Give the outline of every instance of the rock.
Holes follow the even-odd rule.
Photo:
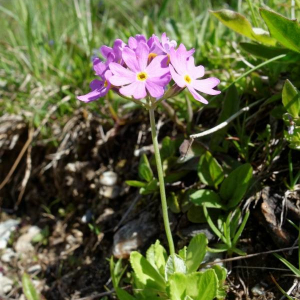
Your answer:
[[[206,236],[209,242],[211,242],[215,240],[216,238],[215,234],[212,231],[207,224],[201,224],[197,225],[193,225],[182,229],[177,232],[177,235],[183,239],[190,239],[195,236],[201,233],[204,233]]]
[[[20,236],[17,241],[15,247],[16,252],[20,254],[24,254],[33,251],[34,248],[32,244],[31,243],[32,239],[39,233],[41,232],[41,229],[39,227],[35,226],[31,226],[26,233]]]
[[[20,221],[11,219],[7,220],[7,221],[0,223],[0,249],[5,249],[7,245],[7,243],[10,237],[10,235],[16,228]]]
[[[1,295],[9,293],[12,289],[13,285],[13,281],[9,278],[4,276],[0,273],[0,295]]]
[[[110,199],[114,199],[118,197],[120,195],[121,189],[119,186],[102,186],[100,189],[99,193],[106,198]]]
[[[213,262],[217,262],[223,259],[224,257],[224,253],[219,253],[209,252],[207,251],[203,259],[202,263],[204,264]],[[224,267],[224,263],[220,262],[216,264],[222,267]],[[208,265],[204,268],[207,269],[211,268],[211,265]]]
[[[12,258],[16,257],[16,253],[10,248],[8,248],[4,250],[1,256],[1,260],[6,263],[9,263],[10,262]]]
[[[158,230],[157,222],[153,220],[149,212],[143,212],[139,218],[129,222],[118,230],[114,235],[113,250],[113,255],[117,258],[128,258],[131,252],[143,246],[148,242],[150,238],[157,234]]]
[[[35,265],[34,265],[28,268],[27,272],[30,274],[38,274],[42,269],[43,268],[39,265],[37,264]]]
[[[104,172],[101,176],[100,178],[100,182],[102,185],[109,186],[114,186],[117,182],[118,177],[116,173],[112,171],[106,171],[108,172]]]

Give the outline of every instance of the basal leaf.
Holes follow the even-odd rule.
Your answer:
[[[164,279],[154,267],[139,253],[135,251],[131,253],[130,258],[130,262],[135,274],[135,275],[140,283],[142,283],[145,287],[159,290],[160,291],[165,291],[166,286],[165,283]]]
[[[181,273],[177,273],[170,275],[169,279],[170,293],[170,299],[173,300],[184,300],[186,299],[186,295],[187,279],[186,275]]]
[[[119,300],[135,300],[137,299],[124,290],[120,288],[116,288],[115,290]]]
[[[220,189],[220,194],[221,198],[227,202],[227,208],[231,208],[236,206],[242,199],[246,192],[250,181],[252,177],[253,170],[250,164],[248,163],[243,165],[242,165],[237,168],[231,172],[228,176],[223,182]]]
[[[200,158],[200,160],[198,166],[198,175],[202,183],[216,188],[223,180],[224,178],[223,170],[222,168],[217,161],[211,154],[208,150]]]
[[[298,118],[300,111],[300,95],[298,91],[294,85],[287,79],[285,82],[282,93],[282,100],[283,104],[286,109],[293,117]]]
[[[164,274],[167,258],[167,253],[164,247],[160,244],[159,240],[157,240],[155,244],[151,245],[150,247],[147,251],[146,256],[147,260],[157,269],[162,276],[164,276]]]
[[[300,32],[300,24],[295,20],[291,20],[269,9],[262,8],[260,11],[262,17],[267,25],[272,37],[274,38],[284,46],[289,49],[295,51],[300,52],[300,38],[299,40]]]
[[[276,45],[276,40],[269,36],[268,32],[260,28],[253,28],[248,20],[242,15],[236,12],[225,9],[215,11],[209,11],[225,25],[236,32],[253,40],[255,40],[265,44],[272,45]]]
[[[190,195],[190,198],[191,202],[197,205],[201,205],[205,202],[205,206],[209,208],[224,208],[224,206],[221,199],[217,193],[211,190],[204,189],[200,189],[202,190],[199,190]]]
[[[169,282],[170,284],[170,296],[171,300],[184,300],[188,299],[201,300],[213,300],[217,295],[218,279],[213,269],[202,272],[195,272],[187,275],[183,274],[176,273],[170,276]]]
[[[208,243],[208,241],[205,235],[206,234],[199,234],[192,238],[187,248],[186,255],[186,264],[188,272],[189,273],[196,272],[202,262],[206,252],[206,247]]]
[[[217,296],[218,280],[216,274],[214,270],[211,269],[201,273],[196,273],[198,278],[197,289],[198,287],[198,293],[197,297],[192,297],[196,300],[212,300]],[[186,294],[190,295],[189,289],[188,287],[188,293]]]
[[[39,300],[41,299],[32,282],[29,275],[25,273],[24,273],[22,277],[22,283],[23,291],[27,299],[28,300]]]
[[[177,273],[181,273],[185,274],[187,272],[187,268],[185,263],[183,259],[179,256],[175,254],[174,257],[174,261],[172,255],[170,255],[167,261],[165,269],[165,280],[168,281],[169,276],[172,274]]]

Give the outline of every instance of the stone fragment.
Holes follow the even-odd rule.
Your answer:
[[[5,249],[7,245],[7,243],[9,239],[11,234],[16,228],[20,221],[11,219],[7,220],[7,221],[0,223],[0,249]]]
[[[154,236],[158,233],[158,229],[157,222],[154,221],[149,212],[143,212],[139,217],[139,218],[131,221],[126,224],[117,231],[114,236],[113,249],[113,255],[117,258],[128,258],[131,252],[138,249],[142,247]]]
[[[102,185],[109,186],[114,186],[117,182],[118,177],[116,173],[112,171],[106,171],[108,172],[104,172],[101,176],[100,178],[100,182]]]
[[[9,278],[0,273],[0,295],[6,294],[10,292],[12,289],[13,285],[13,281]]]
[[[34,250],[34,248],[32,244],[31,243],[32,239],[39,233],[41,232],[41,229],[39,227],[35,226],[31,226],[26,233],[25,233],[19,237],[16,243],[15,248],[16,252],[19,254],[25,254],[30,252]]]

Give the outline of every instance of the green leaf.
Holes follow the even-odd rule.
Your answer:
[[[115,290],[119,300],[136,300],[136,298],[132,296],[127,292],[124,290],[120,288],[116,288]]]
[[[236,206],[241,201],[247,190],[250,181],[252,177],[253,170],[250,164],[248,163],[240,166],[230,173],[228,177],[224,181],[221,186],[220,191],[220,195],[223,200],[227,201],[227,207],[228,209]]]
[[[145,180],[148,182],[150,182],[153,178],[153,173],[146,155],[144,153],[141,157],[138,170],[138,173],[141,179]]]
[[[206,219],[203,211],[203,207],[201,206],[196,205],[192,205],[188,210],[187,215],[189,221],[193,223],[206,223]]]
[[[187,248],[185,245],[183,248],[179,250],[179,253],[178,253],[181,258],[185,261],[186,261],[187,255]]]
[[[236,32],[253,40],[255,40],[265,44],[272,45],[276,45],[276,40],[269,36],[268,32],[260,28],[253,28],[248,20],[242,15],[236,12],[225,9],[215,11],[209,11],[216,17],[225,25]]]
[[[275,253],[272,254],[277,258],[283,263],[298,277],[300,277],[300,270],[298,269],[293,265],[281,256],[279,254]]]
[[[208,270],[204,272],[195,272],[187,275],[183,274],[176,273],[170,276],[169,282],[170,284],[170,300],[183,300],[187,299],[202,300],[212,300],[216,297],[217,293],[218,280],[214,270]]]
[[[224,177],[223,171],[221,166],[219,164],[216,159],[214,159],[210,152],[206,150],[205,154],[200,157],[200,160],[198,166],[198,175],[202,183],[206,184],[206,185],[215,187],[215,188],[223,181]]]
[[[174,261],[172,255],[170,255],[167,261],[165,269],[165,280],[168,281],[168,279],[171,274],[178,273],[184,273],[184,275],[187,271],[187,268],[185,263],[183,259],[179,256],[175,254],[174,257]]]
[[[174,273],[176,274],[172,274],[169,279],[170,291],[170,299],[173,300],[185,300],[186,298],[187,278],[188,277],[184,274],[180,273]]]
[[[179,204],[177,195],[173,192],[172,191],[170,195],[167,199],[167,203],[170,210],[174,213],[180,213],[181,211],[180,206]]]
[[[226,269],[218,265],[213,265],[212,268],[215,272],[217,276],[218,280],[218,282],[217,299],[225,299],[227,294],[226,291],[225,281],[227,276],[227,272]]]
[[[131,253],[130,258],[130,262],[133,269],[136,277],[140,283],[142,283],[145,287],[155,289],[161,291],[165,291],[166,287],[166,285],[164,279],[154,267],[139,253],[135,251]]]
[[[300,38],[299,40],[300,32],[300,27],[299,23],[295,20],[291,20],[269,9],[262,8],[260,11],[262,17],[267,25],[272,37],[274,38],[284,46],[294,51],[300,52]]]
[[[241,43],[238,45],[240,45],[242,49],[255,56],[267,59],[270,59],[279,55],[284,54],[289,54],[290,57],[293,56],[291,55],[296,53],[294,52],[290,52],[289,50],[281,48],[275,47],[266,46],[261,44],[249,43]]]
[[[294,85],[287,79],[285,82],[282,93],[282,100],[283,104],[286,109],[294,118],[298,118],[300,111],[300,96],[298,91]]]
[[[208,242],[207,237],[203,234],[199,234],[192,238],[187,248],[186,257],[186,264],[188,272],[189,273],[196,272],[202,262],[204,257],[206,253],[206,249]]]
[[[158,187],[158,182],[156,178],[153,178],[148,184],[140,189],[140,194],[145,195],[152,194],[157,191]]]
[[[145,187],[147,184],[144,182],[133,180],[129,180],[124,182],[126,183],[126,184],[133,187],[137,187],[142,188],[140,187]]]
[[[159,240],[157,240],[156,243],[151,245],[147,251],[146,256],[147,260],[157,269],[162,276],[164,276],[164,274],[167,258],[167,253],[164,247],[161,245]]]
[[[221,201],[221,199],[217,193],[211,190],[204,189],[200,189],[202,190],[199,190],[190,195],[190,198],[191,202],[197,205],[201,205],[205,202],[205,206],[209,208],[223,208],[224,210],[224,207]]]
[[[161,156],[162,160],[166,159],[173,156],[175,153],[175,148],[174,141],[172,141],[170,137],[168,137],[168,136],[164,138],[162,142],[162,147],[160,151]]]
[[[22,283],[23,291],[27,299],[28,300],[39,300],[41,299],[32,282],[29,275],[25,273],[24,273],[22,277]]]

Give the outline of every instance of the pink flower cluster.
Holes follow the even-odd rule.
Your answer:
[[[148,96],[158,99],[163,97],[167,89],[168,84],[173,80],[174,82],[173,88],[182,89],[187,88],[196,100],[206,104],[208,103],[206,99],[201,96],[198,91],[211,95],[216,95],[221,92],[213,89],[219,84],[220,80],[214,77],[203,79],[198,79],[204,76],[204,66],[195,66],[193,54],[195,52],[194,48],[188,51],[182,43],[177,49],[177,41],[171,40],[163,33],[160,40],[155,34],[147,40],[144,35],[138,35],[129,38],[127,45],[120,39],[115,40],[113,47],[101,46],[100,51],[106,61],[102,61],[98,58],[94,59],[93,66],[95,73],[100,79],[93,80],[90,85],[91,92],[85,95],[79,96],[78,99],[85,102],[90,102],[106,95],[110,89],[115,91],[124,96],[136,99],[142,99]]]

